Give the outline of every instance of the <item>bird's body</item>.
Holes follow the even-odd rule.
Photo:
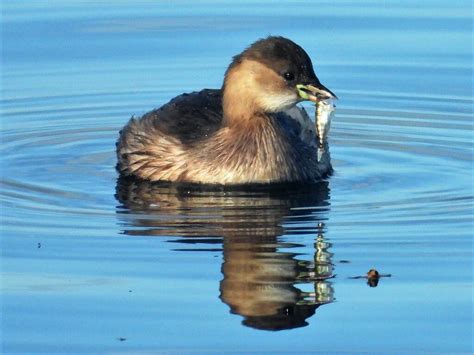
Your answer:
[[[236,58],[227,71],[223,88],[218,90],[207,89],[189,94],[178,96],[160,108],[147,113],[139,119],[131,119],[121,132],[117,145],[118,169],[122,175],[153,181],[169,181],[214,184],[242,184],[257,183],[314,182],[331,173],[331,166],[328,152],[318,163],[317,154],[318,143],[313,124],[304,110],[295,106],[302,94],[293,88],[288,88],[287,79],[282,80],[274,62],[269,68],[267,62],[270,58],[257,56],[266,51],[265,45],[253,54],[252,49],[256,44],[268,45],[269,39],[259,41]],[[289,66],[312,66],[304,51],[291,41],[278,37],[271,37],[270,49],[284,59],[282,65],[285,76],[290,71]],[[300,62],[286,58],[285,48],[295,51],[294,45]],[[315,77],[311,67],[308,71],[313,82]],[[326,93],[324,86],[320,91]]]

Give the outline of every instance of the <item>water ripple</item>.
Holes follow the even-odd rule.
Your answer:
[[[377,93],[347,91],[340,102],[330,138],[336,174],[330,181],[331,189],[337,189],[345,195],[331,199],[332,214],[344,218],[351,214],[350,221],[336,223],[354,224],[360,211],[366,214],[376,211],[379,216],[373,223],[434,220],[447,213],[445,220],[466,220],[473,195],[468,195],[462,183],[470,172],[465,170],[465,162],[472,162],[473,152],[471,117],[466,113],[473,102],[471,98],[429,95],[410,96],[405,94]],[[22,209],[24,213],[42,212],[47,213],[106,215],[111,212],[100,211],[106,206],[100,198],[111,201],[113,193],[106,197],[103,191],[109,191],[115,178],[114,143],[119,129],[135,107],[141,110],[144,101],[157,95],[162,102],[166,101],[166,88],[162,90],[148,90],[132,95],[128,92],[38,97],[4,100],[4,118],[9,121],[4,130],[2,147],[3,163],[7,178],[3,179],[1,197],[3,204]],[[228,199],[202,196],[192,213],[192,218],[237,220],[242,213],[249,213],[249,204],[237,205],[240,197],[234,192],[226,194]],[[417,111],[381,108],[379,100],[388,99],[400,106],[410,106],[410,102],[427,103],[441,101],[458,105],[459,112]],[[321,213],[319,206],[298,206],[307,213],[296,216],[288,215],[284,227],[295,233],[309,231],[305,224],[312,220],[312,215]],[[101,198],[83,191],[83,173],[96,177]],[[274,210],[282,203],[277,200],[253,207],[257,216]],[[183,231],[183,223],[177,222],[161,226],[162,232],[175,229]],[[368,96],[373,97],[365,106],[350,107],[352,101],[359,101]],[[437,175],[423,174],[434,166],[442,167]],[[430,208],[422,211],[418,207],[429,203]],[[16,117],[29,118],[24,123],[16,121]],[[362,193],[366,195],[362,201],[354,196]],[[422,182],[416,181],[421,175],[427,178]],[[307,107],[311,116],[314,112],[313,107]],[[176,213],[183,213],[182,207],[177,208]],[[30,176],[35,176],[35,183],[31,183]],[[391,193],[381,193],[389,187]],[[452,187],[444,183],[451,180]],[[51,182],[51,173],[56,178]]]

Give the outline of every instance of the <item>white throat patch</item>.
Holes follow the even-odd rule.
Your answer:
[[[267,112],[278,112],[283,111],[290,108],[299,102],[298,97],[296,93],[292,94],[293,93],[275,94],[270,93],[270,94],[263,96],[259,99],[259,105]]]

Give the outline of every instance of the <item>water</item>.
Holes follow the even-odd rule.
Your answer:
[[[472,6],[469,1],[337,2],[241,2],[130,2],[48,1],[2,3],[2,218],[1,341],[4,353],[58,352],[255,351],[305,352],[320,351],[429,351],[472,352],[472,160],[473,156],[472,33]],[[205,190],[192,187],[158,186],[116,180],[114,146],[118,131],[132,115],[140,115],[183,92],[219,86],[230,57],[269,32],[290,37],[309,51],[321,81],[340,97],[329,140],[336,174],[312,189]],[[381,278],[377,287],[369,287],[365,279],[350,278],[363,275],[371,268],[393,276]],[[312,116],[315,108],[305,105]]]

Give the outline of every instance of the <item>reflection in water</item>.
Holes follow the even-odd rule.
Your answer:
[[[212,251],[222,244],[223,260],[222,268],[223,278],[220,283],[220,299],[230,307],[231,312],[244,317],[243,324],[257,329],[274,330],[288,329],[307,325],[306,319],[313,315],[319,306],[333,301],[334,293],[329,279],[333,276],[332,254],[328,250],[331,245],[324,239],[322,222],[329,208],[329,190],[327,182],[305,187],[280,186],[271,188],[259,186],[244,189],[234,188],[205,187],[196,185],[153,184],[136,180],[119,179],[117,186],[117,198],[124,206],[117,211],[124,226],[124,233],[128,235],[173,236],[181,237],[176,242],[184,244],[204,245],[213,244]],[[290,226],[302,223],[314,225],[314,251],[308,260],[302,260],[303,255],[288,250],[307,247],[307,245],[280,241],[280,237],[283,233],[283,223],[287,224],[286,232],[297,233],[301,230]],[[180,251],[209,249],[181,248]]]
[[[314,261],[297,260],[295,253],[279,251],[278,248],[290,248],[300,246],[269,240],[265,241],[252,239],[245,237],[233,237],[224,239],[224,262],[222,268],[224,277],[220,285],[221,299],[231,307],[231,311],[245,317],[243,324],[259,329],[278,330],[299,327],[307,325],[306,319],[314,314],[317,307],[322,304],[333,302],[333,290],[329,282],[325,281],[333,276],[330,254],[326,249],[330,246],[320,234],[315,243]],[[306,284],[312,286],[312,290],[305,292],[295,286],[297,284]]]

